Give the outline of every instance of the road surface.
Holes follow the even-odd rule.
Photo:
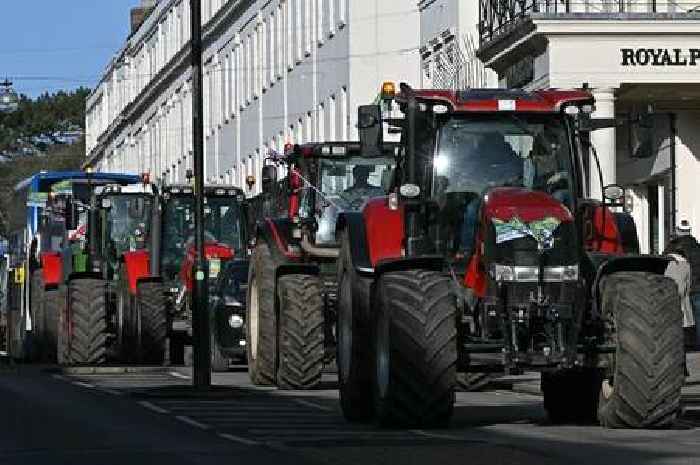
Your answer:
[[[578,426],[552,426],[547,423],[539,396],[507,390],[458,394],[455,417],[451,429],[437,430],[387,431],[364,425],[348,425],[340,415],[332,374],[323,389],[311,392],[288,392],[250,386],[244,370],[214,375],[214,383],[226,387],[207,397],[184,397],[180,387],[191,382],[188,369],[162,370],[131,373],[49,373],[37,367],[22,367],[0,371],[0,404],[3,432],[0,436],[0,464],[98,464],[103,465],[249,464],[253,465],[316,464],[461,465],[538,464],[700,464],[700,394],[700,382],[686,388],[686,399],[690,401],[685,417],[674,430],[632,431],[606,430],[594,425]]]

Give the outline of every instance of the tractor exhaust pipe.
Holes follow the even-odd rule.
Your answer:
[[[339,248],[323,248],[315,246],[308,240],[308,235],[303,233],[301,244],[301,248],[307,253],[314,256],[325,258],[333,258],[337,259],[339,256]]]

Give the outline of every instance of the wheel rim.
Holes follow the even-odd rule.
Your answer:
[[[382,308],[379,311],[379,316],[377,324],[376,345],[376,379],[378,391],[380,398],[386,397],[389,388],[390,368],[390,347],[389,339],[390,335],[389,326],[389,322],[386,313],[386,309]]]
[[[250,339],[249,343],[250,347],[250,356],[252,360],[256,360],[258,341],[258,333],[259,311],[258,301],[257,280],[253,277],[250,284],[250,304],[249,315]]]
[[[352,340],[352,307],[349,280],[344,272],[341,278],[341,284],[339,287],[340,294],[339,303],[339,310],[337,330],[338,333],[337,338],[338,342],[339,374],[342,382],[347,380],[349,376],[351,362]]]

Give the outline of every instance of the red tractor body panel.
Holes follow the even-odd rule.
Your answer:
[[[560,202],[546,193],[522,188],[510,187],[496,188],[489,192],[484,205],[484,215],[486,220],[495,219],[506,221],[516,218],[528,223],[548,217],[552,217],[562,222],[570,222],[574,220],[570,211]]]
[[[589,227],[589,233],[585,241],[585,246],[587,250],[618,255],[624,253],[622,242],[622,238],[615,218],[612,212],[606,206],[601,205],[594,207],[592,217],[590,220],[592,224]]]
[[[59,284],[62,282],[63,274],[63,263],[61,254],[57,252],[42,252],[40,256],[42,267],[43,280],[45,286],[54,286]]]
[[[501,111],[522,112],[560,112],[563,105],[572,104],[582,104],[593,103],[593,97],[589,92],[573,90],[566,91],[553,89],[536,91],[529,93],[520,93],[514,92],[510,95],[490,96],[483,92],[478,91],[464,91],[464,92],[445,90],[422,89],[413,91],[414,95],[420,100],[449,105],[451,112],[497,112]],[[500,103],[507,100],[512,101],[514,106],[510,106]],[[396,99],[401,99],[403,95],[399,94]]]
[[[182,265],[180,273],[180,278],[185,285],[188,292],[192,291],[194,284],[193,270],[196,258],[196,251],[194,245],[192,245],[188,248],[186,258]],[[204,245],[204,252],[206,260],[219,259],[223,261],[229,260],[234,257],[234,252],[232,248],[226,245],[216,242],[206,242]]]
[[[144,250],[133,251],[125,252],[123,257],[129,286],[129,290],[132,295],[136,295],[137,291],[137,285],[139,280],[150,276],[150,255],[148,251]]]
[[[402,252],[404,237],[404,212],[402,207],[397,210],[390,209],[386,197],[370,199],[366,204],[363,211],[370,262],[375,266],[380,260],[392,258],[399,258],[403,256]]]

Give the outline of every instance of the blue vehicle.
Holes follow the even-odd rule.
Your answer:
[[[72,272],[91,272],[85,238],[89,214],[89,202],[95,186],[107,184],[125,185],[138,183],[141,177],[132,175],[109,173],[69,172],[48,172],[42,171],[17,184],[9,213],[9,225],[6,275],[7,289],[4,307],[8,352],[15,359],[55,359],[59,324],[59,310],[65,300],[64,281]]]

